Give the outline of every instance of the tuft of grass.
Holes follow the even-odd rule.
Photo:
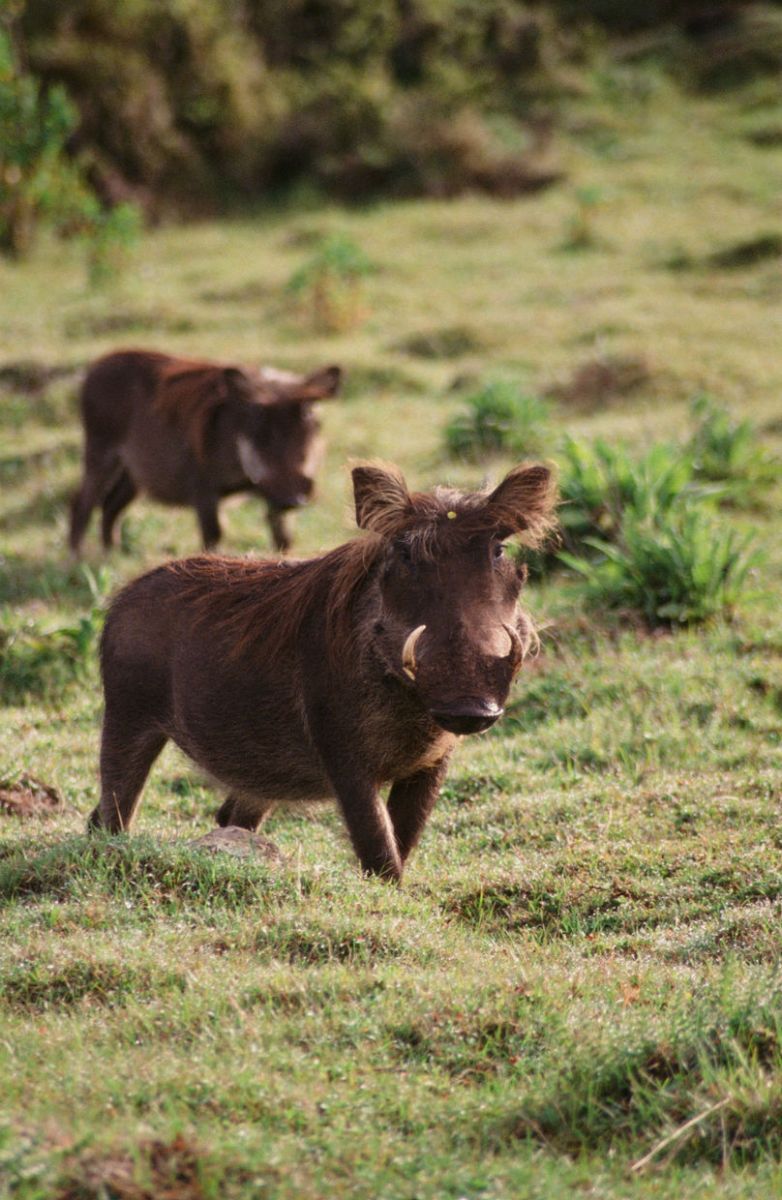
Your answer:
[[[144,968],[111,961],[78,960],[62,964],[25,960],[0,971],[0,1006],[15,1011],[38,1011],[71,1007],[85,1000],[108,1008],[141,999],[153,999],[162,993],[185,990],[186,978],[181,972]]]
[[[462,324],[426,331],[421,331],[411,335],[394,344],[393,348],[412,357],[433,360],[450,360],[485,349],[484,339],[476,330],[467,325]]]
[[[619,536],[625,515],[628,511],[638,520],[662,517],[681,501],[683,496],[692,496],[696,490],[693,486],[694,468],[690,459],[673,446],[662,443],[654,446],[643,456],[632,455],[624,446],[611,444],[599,438],[592,444],[567,437],[563,443],[560,488],[561,501],[560,518],[564,547],[570,552],[584,553],[591,537],[614,542]]]
[[[112,576],[106,567],[102,568],[95,574],[85,565],[80,569],[88,586],[92,601],[88,610],[72,620],[47,629],[30,617],[14,629],[12,619],[7,620],[6,630],[0,630],[0,704],[16,703],[32,695],[46,696],[64,692],[68,687],[85,676],[94,666],[95,653],[104,621],[106,598],[111,588]]]
[[[306,314],[315,329],[328,333],[344,332],[357,326],[367,314],[362,283],[376,268],[357,242],[345,234],[334,234],[324,238],[312,255],[291,275],[287,285],[287,291]]]
[[[691,415],[698,422],[685,448],[692,459],[696,478],[722,485],[722,502],[738,507],[757,507],[762,505],[768,491],[780,478],[780,461],[766,451],[760,443],[757,430],[749,419],[736,420],[727,409],[717,404],[706,394],[695,398],[691,405]]]
[[[23,847],[0,862],[0,906],[20,897],[49,897],[62,901],[100,895],[123,900],[144,912],[190,909],[238,911],[249,905],[268,904],[286,886],[260,863],[224,855],[201,854],[182,844],[159,845],[145,838],[96,834],[67,838],[32,855]]]
[[[574,189],[574,210],[566,222],[565,233],[559,249],[566,252],[576,252],[590,250],[600,246],[602,241],[596,226],[596,218],[604,201],[603,189],[596,186],[584,186]]]
[[[590,537],[584,541],[602,556],[594,562],[564,551],[559,557],[582,577],[584,600],[591,608],[638,612],[650,627],[701,623],[716,617],[733,617],[737,605],[747,592],[751,573],[760,561],[758,552],[750,550],[755,539],[716,525],[708,514],[696,508],[688,511],[669,510],[653,519],[625,512],[617,544]]]
[[[445,440],[448,453],[454,457],[475,461],[494,454],[507,453],[519,458],[543,453],[549,441],[550,408],[545,401],[536,396],[523,392],[518,385],[509,381],[493,381],[487,383],[465,398],[463,411],[457,414],[445,428]]]

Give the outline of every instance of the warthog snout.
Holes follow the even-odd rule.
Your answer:
[[[448,732],[459,735],[483,732],[489,728],[502,716],[504,709],[492,701],[487,701],[480,699],[466,698],[431,712],[432,719],[442,728]]]

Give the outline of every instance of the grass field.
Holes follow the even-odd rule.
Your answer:
[[[55,816],[24,819],[0,811],[0,1195],[18,1198],[381,1197],[778,1197],[782,1188],[782,621],[782,488],[759,511],[723,511],[720,520],[755,534],[765,558],[735,621],[659,635],[584,610],[576,583],[564,574],[527,589],[526,604],[547,627],[540,657],[523,672],[504,723],[461,746],[437,809],[400,889],[361,879],[334,808],[275,814],[267,831],[287,857],[284,866],[192,851],[187,841],[210,828],[218,797],[171,747],[155,765],[131,839],[85,839],[84,818],[94,802],[101,699],[94,655],[103,595],[161,558],[198,549],[194,515],[137,502],[124,519],[123,550],[104,561],[92,527],[83,570],[65,557],[67,499],[78,478],[77,371],[99,352],[123,343],[300,368],[338,361],[348,371],[345,397],[323,409],[330,449],[317,503],[299,517],[297,551],[313,553],[352,534],[346,458],[375,454],[399,462],[414,485],[498,478],[508,460],[473,467],[444,458],[443,426],[460,406],[459,381],[510,374],[536,393],[567,381],[585,361],[614,356],[641,360],[644,376],[629,392],[592,405],[563,400],[555,410],[550,458],[564,432],[639,446],[686,436],[690,398],[701,390],[756,422],[768,450],[782,453],[782,271],[778,255],[736,268],[715,266],[709,256],[782,227],[779,193],[782,148],[754,146],[745,134],[782,116],[762,95],[727,103],[680,101],[661,84],[646,104],[622,94],[574,127],[566,154],[570,183],[526,202],[420,202],[355,211],[315,208],[150,232],[129,275],[106,291],[88,292],[78,250],[46,241],[27,265],[0,264],[0,604],[2,608],[0,777],[13,782],[26,772],[60,789],[67,806]],[[349,234],[377,267],[365,282],[363,323],[343,334],[318,334],[291,305],[284,286],[321,233]],[[260,510],[250,499],[225,511],[226,547],[244,553],[268,548]],[[581,189],[591,189],[586,245],[571,246]],[[38,387],[17,364],[69,370]]]

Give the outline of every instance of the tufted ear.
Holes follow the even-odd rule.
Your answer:
[[[352,471],[357,526],[383,535],[392,533],[410,511],[411,501],[404,478],[398,468],[391,464],[372,463],[355,466]]]
[[[296,399],[309,400],[322,400],[333,398],[339,391],[342,381],[342,371],[340,367],[333,365],[313,373],[305,378],[299,386],[295,388]]]
[[[272,393],[264,402],[273,405],[285,405],[326,400],[334,397],[340,389],[342,378],[342,370],[337,366],[330,366],[306,376],[297,376],[292,373],[279,371],[269,368],[261,369],[261,380],[272,387]]]
[[[526,534],[525,542],[532,546],[539,546],[556,523],[557,490],[552,471],[541,464],[514,467],[488,497],[485,503],[485,512],[491,523],[505,536],[516,534]]]
[[[234,366],[223,367],[223,380],[227,398],[234,399],[250,400],[255,399],[257,392],[257,385],[243,368]]]

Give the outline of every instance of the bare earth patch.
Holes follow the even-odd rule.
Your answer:
[[[205,1195],[199,1177],[197,1151],[184,1137],[180,1136],[169,1142],[154,1140],[140,1146],[137,1156],[119,1154],[113,1157],[92,1157],[84,1159],[72,1173],[72,1178],[57,1195],[57,1200],[90,1200],[109,1196],[118,1200],[202,1200]]]
[[[25,774],[14,782],[0,781],[0,813],[8,814],[24,818],[32,818],[46,816],[65,810],[65,802],[57,789]]]
[[[652,374],[648,361],[640,356],[602,356],[584,362],[577,367],[569,380],[555,385],[548,390],[548,395],[557,400],[586,407],[591,407],[626,396],[650,381]]]

